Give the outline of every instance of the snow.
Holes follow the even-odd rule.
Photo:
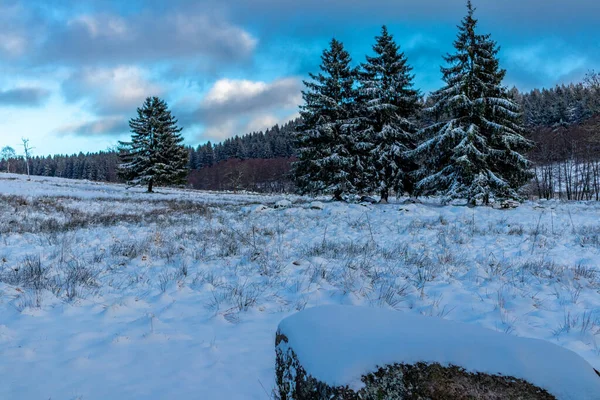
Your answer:
[[[576,400],[597,399],[600,394],[600,379],[586,361],[571,351],[543,340],[520,338],[466,324],[401,312],[363,307],[323,306],[302,311],[283,320],[278,328],[288,339],[288,344],[296,354],[300,363],[309,375],[331,386],[347,386],[357,391],[364,385],[360,380],[360,376],[376,371],[378,367],[399,363],[413,364],[421,362],[460,366],[471,372],[480,372],[520,378],[547,390],[561,400]]]
[[[277,209],[288,208],[292,206],[292,202],[286,199],[282,199],[284,200],[280,200],[275,203],[275,208]]]
[[[402,204],[405,199],[390,199],[390,204],[367,205],[328,202],[300,196],[205,192],[157,187],[155,195],[144,193],[145,188],[41,177],[0,174],[0,399],[139,399],[188,398],[266,399],[274,386],[274,338],[279,321],[301,310],[324,305],[351,305],[398,310],[408,314],[433,316],[523,337],[541,339],[573,351],[600,370],[600,202],[528,202],[515,209],[502,210],[485,207],[440,206],[438,199],[424,199],[418,204]],[[48,277],[39,291],[17,271],[38,258]],[[293,206],[280,210],[273,209],[276,202],[287,198]],[[77,278],[77,270],[89,273],[88,279]],[[268,207],[260,212],[250,212],[261,204]]]
[[[314,201],[310,203],[309,206],[311,209],[319,210],[323,210],[324,209],[324,205],[322,202],[316,201]]]

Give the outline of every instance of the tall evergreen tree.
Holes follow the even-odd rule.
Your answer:
[[[317,74],[310,74],[312,81],[304,81],[306,88],[302,93],[305,104],[300,107],[302,122],[296,134],[299,161],[294,164],[294,175],[297,188],[304,193],[331,193],[336,200],[341,200],[343,194],[356,192],[356,178],[359,174],[353,150],[352,133],[356,123],[354,105],[356,94],[354,83],[356,70],[350,66],[351,58],[341,42],[334,39],[330,43],[330,47],[323,52],[322,57],[321,72]]]
[[[154,185],[183,183],[187,175],[187,149],[182,145],[183,139],[179,132],[183,129],[177,126],[177,121],[171,114],[165,101],[156,97],[148,97],[142,106],[137,109],[137,117],[132,119],[128,122],[132,132],[131,142],[119,142],[119,147],[122,164],[120,166],[120,174],[129,184],[136,185],[140,184],[148,185],[148,192],[152,192]]]
[[[482,58],[482,64],[484,68],[484,76],[489,78],[484,95],[482,99],[484,109],[482,121],[482,130],[488,141],[487,165],[489,172],[490,186],[489,193],[484,195],[482,200],[487,203],[490,195],[502,199],[520,199],[518,190],[532,178],[531,163],[524,155],[533,148],[533,143],[524,138],[525,130],[523,123],[523,109],[515,97],[515,93],[511,93],[502,83],[507,71],[500,68],[498,56],[499,47],[489,34],[481,36],[483,53],[489,55],[489,58]]]
[[[517,190],[529,177],[529,163],[520,153],[530,148],[530,143],[523,138],[520,123],[520,108],[510,97],[506,88],[501,85],[506,71],[500,69],[497,56],[499,48],[489,35],[479,35],[476,31],[478,21],[474,17],[474,8],[468,0],[468,13],[459,27],[459,34],[453,45],[457,51],[444,57],[449,66],[441,68],[446,85],[431,95],[435,105],[428,110],[441,119],[421,131],[425,141],[413,152],[421,160],[422,168],[418,171],[417,194],[441,194],[446,201],[452,199],[467,199],[469,204],[488,203],[490,197],[503,198],[519,198]]]
[[[378,191],[382,201],[387,202],[390,190],[400,193],[411,189],[409,173],[415,169],[407,153],[416,146],[416,131],[415,118],[419,108],[419,92],[413,89],[412,67],[407,64],[407,59],[384,25],[381,34],[376,39],[376,43],[373,47],[375,57],[367,56],[359,74],[360,90],[359,102],[363,109],[362,128],[357,138],[362,157],[362,163],[365,167],[365,178],[368,191]]]

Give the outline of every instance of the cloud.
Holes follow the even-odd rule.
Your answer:
[[[215,122],[224,121],[236,116],[251,114],[273,108],[288,108],[298,106],[301,102],[301,81],[297,78],[283,78],[269,83],[260,81],[221,79],[215,82],[202,101],[199,111],[200,116],[204,121]]]
[[[21,3],[16,2],[4,1],[0,1],[0,25],[2,28],[0,31],[0,62],[3,56],[9,59],[15,59],[24,55],[30,47],[32,35],[36,35],[39,24],[34,24],[32,20]]]
[[[84,100],[91,112],[101,115],[108,115],[118,113],[133,113],[137,107],[141,105],[145,98],[151,96],[161,96],[164,92],[164,88],[160,84],[153,82],[147,77],[148,73],[137,66],[120,66],[113,68],[84,68],[71,75],[62,85],[63,92],[68,101],[73,102]]]
[[[25,37],[21,35],[15,33],[7,32],[2,32],[0,35],[0,51],[6,55],[13,57],[19,56],[23,54],[27,46],[27,41]]]
[[[233,62],[245,59],[251,55],[258,41],[250,33],[219,18],[196,10],[184,12],[178,10],[164,13],[143,12],[139,14],[131,14],[127,17],[109,13],[85,14],[75,16],[67,21],[53,27],[48,33],[47,39],[40,50],[39,61],[49,63],[78,64],[152,62],[179,59],[189,59],[206,58],[222,62]]]
[[[200,133],[201,138],[205,140],[209,139],[219,141],[232,137],[236,135],[241,135],[254,132],[264,131],[276,125],[282,125],[290,121],[299,117],[299,113],[285,113],[283,116],[269,113],[264,114],[257,114],[250,119],[246,119],[228,120],[218,124],[208,127]]]
[[[451,50],[458,23],[465,13],[465,0],[424,0],[418,1],[378,0],[376,6],[366,0],[307,0],[300,2],[276,0],[136,0],[132,1],[112,0],[0,0],[0,89],[0,104],[22,106],[40,104],[49,94],[41,90],[18,91],[23,84],[55,90],[58,85],[67,102],[52,101],[44,108],[34,110],[41,120],[47,120],[43,112],[56,116],[58,126],[68,120],[77,122],[61,128],[63,134],[113,138],[119,133],[128,131],[126,123],[147,95],[158,95],[168,100],[188,139],[220,139],[266,128],[291,116],[300,104],[301,80],[310,72],[318,72],[321,53],[333,36],[343,41],[356,64],[364,61],[382,24],[387,24],[414,68],[415,84],[425,94],[440,87],[442,55]],[[516,84],[521,90],[576,80],[588,69],[600,69],[596,28],[600,2],[596,0],[565,1],[561,0],[513,0],[497,1],[475,0],[481,31],[488,33],[502,46],[501,65],[508,70],[506,84]],[[41,131],[31,123],[24,131]],[[0,121],[0,127],[6,131],[10,123]],[[282,76],[301,77],[275,79]]]
[[[195,114],[197,119],[206,127],[201,137],[221,140],[237,134],[244,134],[252,131],[263,130],[281,121],[277,115],[285,111],[288,115],[291,109],[295,110],[301,102],[301,81],[297,78],[283,78],[272,82],[241,80],[222,79],[215,82],[203,99],[199,108]]]
[[[576,49],[568,45],[561,40],[543,40],[545,41],[507,48],[503,54],[510,77],[523,89],[529,89],[540,85],[546,87],[580,78],[584,75],[592,62],[587,55],[581,53]]]
[[[127,119],[120,116],[112,116],[90,121],[65,125],[57,129],[56,134],[60,136],[66,136],[70,135],[87,137],[110,136],[119,136],[129,131],[128,123]]]
[[[371,1],[359,0],[305,0],[301,2],[274,0],[255,0],[251,2],[244,0],[229,0],[227,3],[236,20],[246,20],[269,19],[279,28],[288,24],[292,20],[298,25],[308,26],[315,20],[324,20],[333,23],[344,22],[348,25],[348,19],[353,17],[352,26],[363,23],[380,23],[413,22],[417,20],[440,21],[454,21],[464,15],[467,0],[425,0],[406,2],[398,2],[398,0],[378,0],[375,8]],[[591,22],[595,20],[600,12],[600,3],[596,0],[580,0],[569,2],[562,0],[513,0],[495,1],[479,0],[473,2],[480,16],[501,21],[505,24],[512,24],[526,22],[530,25],[541,26],[550,31],[555,30],[554,26],[545,25],[548,21],[561,22],[563,26],[575,26],[578,20]]]
[[[274,126],[275,125],[281,123],[281,119],[274,115],[267,114],[265,115],[260,115],[250,120],[246,125],[246,132],[254,132],[263,131]]]
[[[20,88],[11,89],[3,91],[0,91],[0,106],[21,106],[30,107],[39,106],[49,97],[50,93],[48,90],[42,88],[30,87],[22,87]]]

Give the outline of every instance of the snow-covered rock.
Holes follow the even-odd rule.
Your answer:
[[[284,199],[276,202],[274,208],[277,209],[281,209],[288,208],[292,206],[292,202],[288,200]]]
[[[418,199],[414,198],[409,198],[407,199],[402,201],[400,204],[406,205],[413,204],[422,204],[422,201]]]
[[[326,306],[304,310],[285,319],[280,323],[276,338],[277,364],[276,368],[278,388],[283,399],[342,398],[346,399],[371,398],[402,399],[418,394],[423,398],[460,399],[467,393],[474,399],[501,398],[551,399],[568,400],[598,400],[600,393],[600,378],[584,359],[567,349],[542,340],[521,338],[475,326],[434,318],[382,309],[336,306]]]
[[[520,203],[518,201],[512,200],[508,199],[510,200],[505,200],[499,203],[500,208],[504,209],[508,209],[515,208],[519,207]]]
[[[378,199],[377,201],[375,198],[368,196],[362,196],[360,200],[361,203],[375,204],[378,203]]]
[[[323,210],[325,206],[324,205],[322,202],[316,201],[314,201],[310,203],[309,206],[310,209],[319,210]]]
[[[261,204],[253,207],[252,207],[251,211],[254,212],[261,212],[265,211],[269,209],[270,208],[264,205]]]

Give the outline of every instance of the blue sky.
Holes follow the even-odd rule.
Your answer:
[[[302,83],[308,72],[317,70],[321,53],[333,36],[345,43],[356,64],[362,62],[382,24],[386,24],[407,55],[414,68],[416,86],[426,93],[439,87],[441,56],[451,50],[457,26],[465,12],[465,1],[461,0],[162,0],[56,0],[0,0],[0,147],[10,145],[19,150],[20,137],[28,137],[39,155],[95,151],[106,149],[129,136],[127,123],[146,96],[157,95],[165,98],[184,129],[187,144],[197,145],[208,140],[219,141],[233,135],[263,129],[296,117]],[[600,33],[597,27],[600,4],[597,0],[475,0],[481,31],[491,33],[501,46],[501,65],[508,70],[506,84],[524,90],[580,80],[589,69],[600,69]]]

